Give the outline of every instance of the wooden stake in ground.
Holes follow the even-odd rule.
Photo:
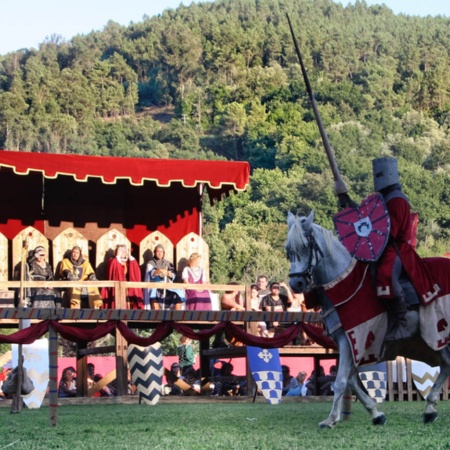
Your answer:
[[[49,422],[51,426],[56,426],[58,422],[58,386],[57,381],[58,359],[58,336],[55,330],[51,326],[49,329]]]
[[[18,364],[17,379],[16,392],[12,402],[11,409],[12,414],[20,413],[22,409],[23,403],[21,395],[21,391],[23,378],[23,365],[22,344],[18,344]],[[20,281],[19,302],[18,307],[22,309],[25,305],[24,298],[24,291],[23,282],[25,278],[26,263],[26,259],[28,255],[28,240],[27,238],[23,241],[22,250],[21,260],[20,277]],[[19,330],[22,330],[30,325],[30,321],[28,320],[24,323],[23,319],[19,319]]]

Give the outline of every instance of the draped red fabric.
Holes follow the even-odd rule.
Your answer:
[[[43,335],[48,331],[50,323],[49,321],[44,321],[32,325],[19,331],[10,335],[0,335],[0,343],[30,344]]]
[[[30,344],[47,332],[50,326],[65,339],[76,342],[81,341],[91,342],[97,340],[118,329],[128,343],[145,347],[161,341],[171,334],[174,330],[194,340],[204,340],[208,339],[220,331],[224,330],[227,336],[231,336],[246,345],[255,346],[263,348],[280,348],[293,341],[303,329],[310,338],[323,347],[337,349],[336,345],[332,339],[323,335],[323,328],[303,323],[294,324],[278,335],[272,338],[257,337],[246,332],[239,326],[231,322],[223,322],[216,324],[207,330],[195,331],[187,325],[169,321],[158,323],[152,335],[146,338],[138,336],[121,321],[109,321],[98,325],[92,329],[81,329],[74,326],[61,324],[57,321],[43,321],[10,335],[0,335],[0,343]]]
[[[77,341],[84,341],[89,342],[97,340],[101,338],[114,331],[115,331],[117,323],[115,321],[111,321],[99,324],[93,329],[82,329],[69,325],[63,325],[56,321],[50,321],[50,326],[58,333],[64,338],[70,341],[76,342]]]
[[[323,328],[308,324],[309,323],[302,323],[302,327],[306,334],[315,342],[321,346],[327,348],[334,349],[338,348],[335,342],[329,337],[323,334],[324,332]]]

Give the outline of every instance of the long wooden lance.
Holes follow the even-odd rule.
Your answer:
[[[326,133],[314,95],[302,57],[293,29],[288,13],[286,14],[295,48],[300,64],[303,76],[314,113],[319,129],[322,140],[334,178],[334,189],[335,195],[340,196],[347,193],[347,188],[340,174],[333,150],[330,144],[327,133]]]

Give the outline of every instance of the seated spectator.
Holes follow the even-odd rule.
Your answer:
[[[293,390],[298,388],[298,380],[290,374],[290,369],[287,365],[283,365],[281,366],[282,372],[282,380],[283,384],[282,391],[282,395],[285,396],[290,391],[288,390]]]
[[[71,281],[97,281],[94,270],[88,260],[82,256],[82,250],[78,245],[72,248],[69,258],[63,258],[60,268],[60,275],[61,279]],[[70,308],[76,309],[85,308],[100,309],[103,304],[98,288],[94,286],[87,287],[77,287],[65,289],[70,304]]]
[[[319,395],[315,393],[319,393],[320,392],[320,384],[319,382],[320,378],[325,376],[325,372],[323,366],[320,366],[319,373],[316,380],[316,377],[315,370],[313,370],[305,385],[307,390],[307,394],[305,395]],[[317,381],[319,388],[319,389],[316,389],[316,381]]]
[[[221,310],[238,311],[245,311],[244,299],[240,291],[225,291],[221,297]],[[236,285],[239,283],[231,282],[230,285]]]
[[[184,380],[187,383],[198,393],[202,392],[201,391],[201,381],[198,372],[192,367],[190,367],[190,368],[186,370]]]
[[[318,381],[320,388],[320,395],[334,395],[334,383],[336,379],[337,372],[337,368],[334,364],[330,367],[330,371],[329,375],[325,375],[324,377],[319,377]]]
[[[184,268],[181,276],[184,283],[195,284],[203,284],[207,282],[206,275],[202,267],[202,256],[197,253],[192,253],[188,260],[187,266]],[[185,292],[186,297],[185,308],[187,310],[211,310],[212,308],[210,294],[208,290],[202,290],[186,289]]]
[[[270,294],[262,298],[260,305],[260,309],[264,311],[277,312],[286,311],[286,310],[292,302],[293,298],[292,292],[288,286],[284,283],[272,282],[270,285]],[[275,328],[279,326],[279,322],[268,322],[267,327],[269,331],[269,335],[272,336],[275,334]],[[280,293],[282,286],[287,294],[285,295]]]
[[[135,258],[131,256],[126,245],[121,244],[116,246],[115,257],[110,259],[107,264],[107,280],[138,282],[141,282],[141,270]],[[143,294],[141,288],[129,288],[127,291],[127,308],[132,309],[143,309]],[[112,287],[103,287],[101,293],[103,300],[103,309],[116,309],[115,293],[115,289]]]
[[[109,383],[101,389],[94,394],[94,397],[112,397],[116,395],[116,388],[113,383]],[[95,374],[93,380],[94,378],[94,384],[100,382],[103,378],[103,376],[99,374]]]
[[[12,370],[12,366],[11,362],[8,363],[0,369],[0,401],[6,398],[10,398],[12,396],[9,394],[5,394],[2,390],[2,386],[4,381],[5,381],[9,374]]]
[[[296,379],[299,385],[295,388],[289,388],[288,392],[287,392],[286,396],[306,396],[307,390],[305,384],[307,375],[305,371],[300,371],[297,376]]]
[[[214,390],[213,395],[220,396],[233,396],[246,395],[246,383],[239,381],[237,377],[233,373],[234,367],[231,363],[223,362],[222,367],[220,373],[217,377]]]
[[[58,397],[64,398],[65,397],[75,397],[77,392],[76,389],[76,379],[75,377],[76,373],[73,367],[68,367],[63,370],[61,379],[59,384],[58,391]]]
[[[175,362],[171,366],[170,370],[172,377],[167,377],[167,395],[183,395],[183,393],[181,389],[175,383],[176,379],[184,379],[184,378],[181,373],[181,368],[180,364]]]

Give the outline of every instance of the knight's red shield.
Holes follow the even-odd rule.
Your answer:
[[[333,220],[338,237],[340,241],[354,257],[362,261],[377,261],[387,244],[390,230],[390,218],[383,198],[381,194],[375,193],[364,199],[359,207],[355,208],[347,208],[333,216]]]

